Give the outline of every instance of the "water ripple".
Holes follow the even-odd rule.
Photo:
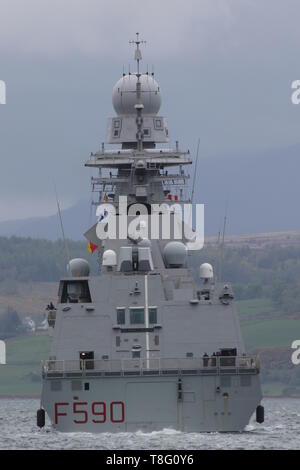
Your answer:
[[[134,449],[187,449],[191,450],[196,449],[300,449],[300,400],[292,399],[264,399],[263,404],[265,408],[265,423],[261,425],[257,424],[253,418],[243,433],[184,433],[168,429],[147,433],[142,432],[113,434],[109,433],[94,434],[84,433],[60,433],[54,430],[48,421],[44,429],[40,430],[36,427],[36,411],[39,406],[39,400],[3,399],[0,402],[0,421],[1,425],[0,444],[0,449],[100,449],[111,450]]]

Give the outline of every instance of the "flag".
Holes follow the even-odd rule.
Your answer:
[[[87,248],[90,253],[93,254],[94,252],[95,251],[96,251],[98,247],[99,246],[95,244],[90,241],[89,242]]]

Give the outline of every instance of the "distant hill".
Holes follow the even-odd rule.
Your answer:
[[[206,233],[209,235],[218,233],[224,217],[226,206],[228,206],[228,215],[227,234],[250,234],[265,232],[275,232],[289,230],[300,230],[300,220],[298,208],[300,199],[300,186],[299,182],[300,166],[300,144],[290,147],[262,153],[232,157],[226,157],[208,160],[200,157],[197,193],[197,199],[205,204],[205,221]]]
[[[55,214],[50,216],[29,218],[20,220],[15,220],[0,222],[0,236],[7,236],[28,237],[40,239],[56,240],[62,238],[60,225],[58,215]],[[75,240],[83,240],[83,233],[90,227],[91,223],[89,222],[90,212],[90,205],[88,200],[81,200],[69,208],[61,211],[63,220],[66,237]]]
[[[300,230],[300,221],[298,210],[298,201],[300,201],[300,186],[299,182],[300,168],[300,144],[282,149],[249,155],[216,157],[210,159],[200,156],[195,194],[195,202],[205,203],[205,229],[206,235],[216,235],[222,225],[226,206],[228,218],[227,233],[232,234],[248,234],[294,230]],[[22,237],[43,238],[54,240],[61,237],[60,229],[57,215],[52,216],[2,222],[0,224],[0,236],[18,236]],[[87,200],[81,200],[71,207],[62,211],[66,236],[74,240],[79,240],[83,238],[83,234],[90,225],[90,207],[87,196]]]

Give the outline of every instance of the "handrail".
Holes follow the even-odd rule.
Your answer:
[[[44,374],[59,373],[65,374],[66,373],[80,372],[84,374],[88,372],[118,373],[131,372],[142,373],[146,371],[156,371],[160,373],[164,372],[197,370],[220,373],[227,370],[238,372],[242,370],[259,371],[260,367],[258,356],[210,356],[212,357],[192,358],[151,358],[147,360],[144,358],[131,359],[133,358],[124,358],[112,360],[47,360],[42,362],[42,369]]]

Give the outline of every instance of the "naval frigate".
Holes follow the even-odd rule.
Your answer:
[[[181,151],[178,143],[170,149],[167,119],[159,114],[161,103],[161,91],[153,73],[140,73],[141,41],[137,33],[135,47],[136,73],[124,73],[113,89],[113,105],[116,115],[108,121],[106,142],[115,145],[111,151],[103,144],[101,150],[91,154],[84,166],[97,169],[97,176],[91,177],[92,190],[96,197],[98,221],[85,233],[90,249],[99,255],[99,275],[91,276],[88,261],[81,259],[69,260],[68,275],[60,280],[57,305],[49,304],[47,314],[52,343],[49,359],[43,362],[41,407],[37,414],[37,425],[43,427],[47,413],[55,429],[66,432],[82,431],[95,432],[153,431],[168,428],[187,432],[242,431],[256,410],[256,420],[261,423],[264,419],[259,375],[260,367],[258,358],[247,354],[242,337],[231,285],[216,278],[209,262],[199,265],[197,281],[189,267],[189,257],[195,255],[195,247],[185,232],[179,240],[176,228],[190,226],[179,217],[173,206],[181,208],[191,202],[188,169],[193,162],[189,151]],[[159,224],[167,213],[170,225],[167,237],[162,228],[149,231],[156,223],[146,217],[155,213]],[[126,215],[126,236],[121,236],[120,219]],[[108,231],[110,225],[119,229]]]

